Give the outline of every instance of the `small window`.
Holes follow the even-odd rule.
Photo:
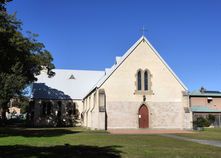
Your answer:
[[[144,73],[144,90],[147,91],[148,89],[148,72],[146,70]]]
[[[213,99],[212,97],[208,97],[207,100],[208,103],[210,103],[214,100]]]
[[[142,76],[141,75],[141,71],[139,70],[137,74],[137,90],[142,90],[141,78]]]

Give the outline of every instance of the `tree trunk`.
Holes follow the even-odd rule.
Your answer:
[[[2,114],[2,122],[4,126],[6,123],[6,110],[3,109],[2,112],[1,116]]]
[[[8,108],[7,103],[2,103],[2,109],[1,114],[2,124],[5,125],[6,125],[6,119],[7,121],[6,114],[7,110],[8,112]]]

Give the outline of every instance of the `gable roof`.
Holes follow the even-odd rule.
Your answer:
[[[97,71],[77,70],[70,70],[54,69],[53,71],[56,73],[54,77],[49,78],[45,72],[41,72],[41,74],[37,76],[36,76],[38,80],[32,85],[32,95],[31,97],[35,99],[83,99],[83,98],[88,92],[95,83],[104,75],[104,71]]]
[[[92,91],[96,88],[98,88],[102,86],[105,82],[114,72],[126,59],[135,49],[142,41],[145,41],[153,51],[158,57],[161,61],[167,68],[175,78],[187,92],[188,89],[184,84],[173,71],[160,55],[157,51],[150,43],[145,36],[141,36],[141,38],[131,47],[130,48],[121,58],[117,57],[116,58],[116,62],[110,69],[106,69],[105,74],[94,86],[91,90],[87,95],[89,95],[91,92]]]

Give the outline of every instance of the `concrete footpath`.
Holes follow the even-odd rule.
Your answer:
[[[165,129],[111,129],[107,131],[111,134],[174,134],[189,133],[193,133],[192,131],[182,130],[177,129],[176,131],[176,129],[172,130],[171,128],[171,130]]]
[[[221,147],[221,141],[209,140],[195,139],[184,137],[171,134],[161,134],[161,136],[168,137],[168,138],[172,138],[181,140],[193,142],[201,144],[214,146],[217,147]]]

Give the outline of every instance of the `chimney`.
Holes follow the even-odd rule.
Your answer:
[[[200,89],[201,94],[202,93],[205,93],[206,89],[202,86]]]

